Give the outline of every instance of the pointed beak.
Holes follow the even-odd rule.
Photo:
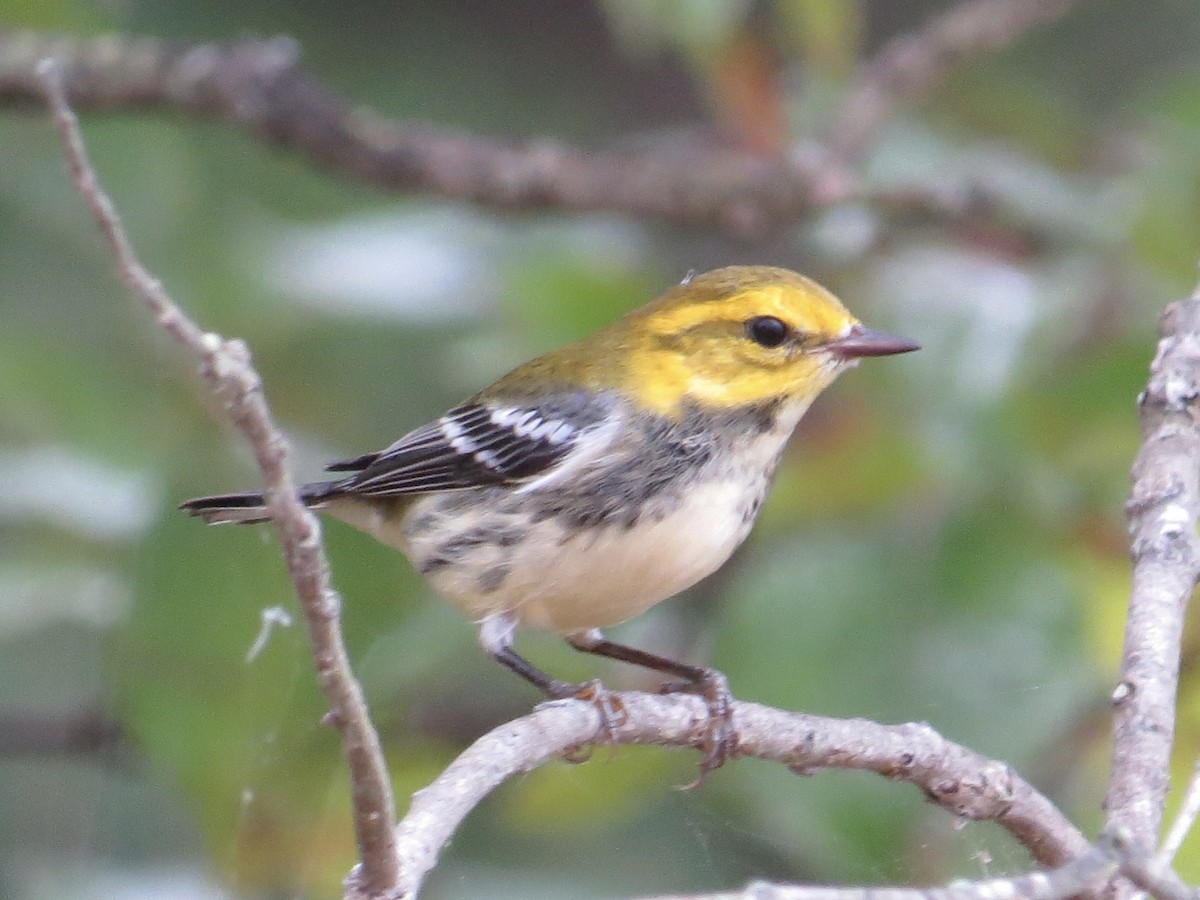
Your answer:
[[[894,355],[919,350],[921,345],[909,339],[868,328],[860,324],[855,324],[845,336],[838,338],[827,343],[824,348],[834,356],[842,360],[850,360],[866,357]]]

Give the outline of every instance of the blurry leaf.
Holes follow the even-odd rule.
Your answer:
[[[784,0],[773,7],[790,39],[800,50],[802,62],[828,76],[843,79],[849,75],[857,59],[864,22],[863,0]]]
[[[978,137],[1000,138],[1018,145],[1044,161],[1070,168],[1078,165],[1089,150],[1090,124],[1073,100],[1047,89],[1045,82],[1032,78],[1021,69],[985,57],[977,63],[955,70],[937,93],[936,102],[932,107],[939,117],[966,127]]]
[[[681,761],[681,755],[661,748],[646,749],[631,747],[615,748],[596,746],[581,749],[586,762],[576,765],[553,763],[529,773],[511,788],[512,798],[506,814],[514,825],[525,830],[560,833],[568,829],[578,838],[586,839],[589,832],[621,828],[622,819],[626,819],[652,796],[669,784]]]
[[[303,886],[296,882],[300,855],[309,844],[329,846],[328,834],[317,842],[312,830],[325,831],[322,797],[340,761],[335,731],[319,724],[324,707],[311,674],[303,625],[298,621],[280,557],[262,529],[206,529],[178,512],[164,519],[143,544],[143,567],[131,622],[114,647],[114,669],[128,725],[146,754],[192,799],[214,855],[249,884]],[[276,630],[258,655],[248,662],[247,653],[260,629],[261,609],[281,604],[293,614],[294,626]],[[342,872],[353,859],[351,832],[343,810],[338,855]]]
[[[11,28],[69,31],[76,30],[86,34],[90,31],[113,28],[113,16],[103,14],[110,11],[103,6],[79,0],[5,0],[4,16],[6,27]]]
[[[1042,453],[1078,493],[1078,502],[1100,503],[1112,518],[1119,518],[1128,484],[1128,473],[1138,446],[1139,434],[1133,401],[1144,385],[1152,340],[1148,333],[1144,340],[1121,343],[1111,341],[1102,347],[1086,347],[1075,360],[1060,360],[1051,372],[1030,371],[1033,377],[1010,397],[1011,414],[1024,430],[1023,439],[1034,452]]]
[[[782,159],[790,141],[782,78],[782,63],[776,51],[762,36],[751,30],[743,30],[732,37],[715,55],[706,80],[709,98],[717,122],[725,139],[738,149],[769,159]]]
[[[1141,174],[1142,188],[1142,204],[1139,216],[1132,229],[1131,240],[1141,260],[1153,270],[1171,281],[1178,291],[1189,290],[1195,284],[1196,249],[1200,244],[1200,154],[1196,150],[1196,133],[1190,129],[1162,128],[1153,138],[1153,164],[1144,168]]]
[[[543,253],[511,273],[506,294],[514,318],[533,326],[536,344],[526,336],[528,357],[580,338],[611,323],[621,316],[653,299],[656,285],[642,272],[602,266],[574,255]],[[529,327],[522,324],[521,332]]]
[[[1082,607],[1082,619],[1085,643],[1089,654],[1101,669],[1114,670],[1120,658],[1123,641],[1131,581],[1127,554],[1120,558],[1091,554],[1080,554],[1073,569],[1080,582],[1080,591],[1087,601]]]
[[[1200,103],[1197,99],[1200,94],[1200,74],[1192,70],[1183,70],[1172,74],[1155,85],[1155,90],[1144,98],[1142,106],[1146,113],[1166,119],[1190,130],[1200,129]]]
[[[802,423],[764,509],[758,528],[769,531],[803,522],[843,521],[894,502],[913,489],[921,474],[920,452],[902,430],[890,435],[884,433],[885,425],[869,421],[860,411],[846,409],[848,398],[843,397],[842,409],[829,408],[819,421],[820,429],[808,427],[810,422]]]
[[[600,0],[616,37],[632,51],[646,54],[666,48],[682,50],[697,63],[728,41],[751,7],[749,0]]]
[[[756,829],[770,835],[774,845],[790,860],[799,880],[814,882],[892,883],[905,880],[904,862],[896,851],[924,804],[919,791],[902,784],[885,784],[869,773],[825,770],[804,778],[781,767],[752,761],[742,764],[729,777],[737,782],[734,791],[758,818]]]

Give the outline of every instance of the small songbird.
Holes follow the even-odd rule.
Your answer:
[[[513,650],[514,630],[527,625],[556,631],[578,650],[657,670],[680,680],[665,689],[698,691],[708,706],[701,780],[735,751],[729,688],[716,669],[685,664],[606,640],[600,632],[691,586],[723,564],[747,536],[758,514],[787,440],[812,402],[839,374],[863,357],[899,354],[919,349],[909,340],[865,328],[832,294],[802,275],[780,268],[732,266],[687,278],[664,295],[586,338],[526,363],[439,418],[408,433],[386,449],[327,466],[339,476],[301,487],[302,500],[404,552],[432,587],[480,625],[479,640],[488,654],[553,698],[587,697],[611,712],[613,699],[595,684],[569,684],[549,676]],[[190,499],[181,507],[211,523],[254,523],[269,519],[261,492]]]

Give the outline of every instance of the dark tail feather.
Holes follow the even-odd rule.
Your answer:
[[[202,518],[209,524],[233,523],[250,524],[268,521],[270,517],[266,513],[265,501],[262,493],[243,493],[211,496],[192,499],[180,504],[179,508],[185,510],[191,515]]]
[[[326,471],[347,472],[357,472],[363,470],[378,459],[382,454],[379,452],[371,452],[352,459],[338,461],[329,464],[325,466]]]
[[[223,524],[227,523],[246,524],[262,523],[270,520],[262,493],[238,493],[195,498],[181,503],[179,508],[194,516],[202,518],[207,524]],[[301,498],[310,508],[319,507],[330,495],[334,482],[321,482],[302,486],[300,490]]]

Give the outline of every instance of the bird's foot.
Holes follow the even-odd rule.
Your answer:
[[[552,699],[576,699],[593,703],[599,715],[601,742],[610,744],[614,749],[617,745],[617,730],[627,721],[627,714],[623,704],[617,694],[605,688],[598,680],[576,683],[555,680],[546,690],[546,694]],[[567,762],[578,763],[584,762],[592,755],[581,746],[564,752],[563,757]]]
[[[701,746],[703,753],[697,778],[689,784],[681,786],[682,790],[693,790],[701,786],[712,772],[719,768],[737,753],[737,736],[733,721],[733,698],[725,675],[716,669],[704,668],[698,680],[667,683],[660,688],[660,694],[691,693],[699,694],[705,702],[707,714]]]

